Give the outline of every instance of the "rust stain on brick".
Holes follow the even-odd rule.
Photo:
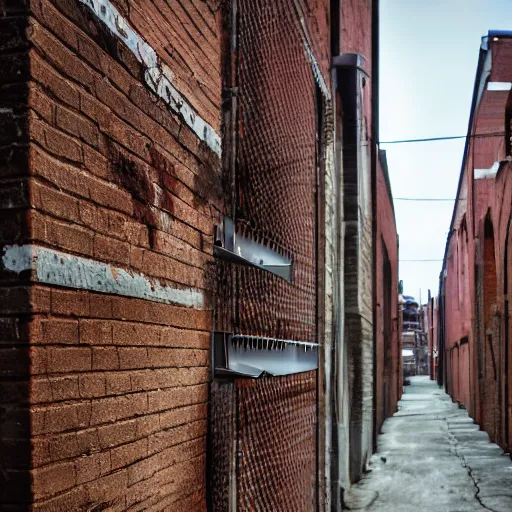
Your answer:
[[[194,199],[195,201],[195,206],[205,205],[210,200],[221,200],[223,196],[223,189],[222,182],[214,167],[202,165],[200,165],[199,173],[194,176],[194,189],[198,192]]]
[[[149,232],[149,237],[150,247],[153,248],[153,230],[159,227],[159,220],[157,215],[152,207],[156,206],[161,207],[173,214],[174,209],[171,198],[167,195],[158,205],[155,191],[155,187],[147,173],[128,153],[117,146],[113,142],[108,142],[109,163],[110,171],[115,178],[115,182],[126,190],[132,197],[134,215],[135,219],[147,225]]]
[[[133,198],[146,204],[154,204],[155,196],[151,182],[144,170],[139,168],[137,164],[128,154],[112,143],[108,143],[109,157],[109,162],[111,170],[116,177],[117,183],[124,188],[131,194]]]

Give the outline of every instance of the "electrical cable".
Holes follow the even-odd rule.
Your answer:
[[[399,262],[441,262],[444,260],[442,259],[399,259]]]
[[[458,198],[460,199],[452,198],[417,198],[399,197],[395,197],[394,196],[393,201],[454,201],[458,200],[459,201],[466,200],[466,198]]]
[[[379,144],[400,144],[405,143],[426,142],[439,141],[460,139],[473,138],[499,137],[503,137],[506,135],[503,131],[498,133],[481,134],[465,135],[457,136],[435,137],[428,138],[410,139],[399,140],[387,141],[380,141]]]

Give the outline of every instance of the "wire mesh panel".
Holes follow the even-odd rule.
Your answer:
[[[315,485],[316,387],[316,372],[299,374],[276,378],[255,380],[240,380],[236,381],[239,414],[238,431],[238,461],[239,475],[237,481],[238,511],[308,512],[314,509]]]
[[[230,17],[232,52],[225,67],[228,76],[225,93],[225,103],[232,110],[225,112],[224,159],[225,171],[226,215],[233,218],[237,233],[273,249],[293,262],[291,282],[263,269],[219,261],[217,267],[218,289],[215,308],[217,329],[240,335],[317,342],[317,187],[320,108],[322,104],[310,58],[311,48],[305,40],[299,14],[301,2],[294,0],[232,0]],[[212,406],[218,409],[211,414],[212,434],[223,438],[211,443],[217,476],[215,482],[224,489],[213,489],[214,512],[236,511],[307,512],[315,510],[316,490],[316,371],[292,375],[255,379],[234,379],[234,388],[212,386]],[[229,450],[234,442],[236,447],[234,465]]]
[[[234,491],[233,484],[236,479],[236,392],[234,383],[227,381],[212,381],[210,389],[209,453],[210,457],[208,463],[209,509],[213,512],[228,512],[234,509],[233,502]]]
[[[246,267],[236,267],[236,308],[234,332],[315,342],[316,224],[316,195],[317,103],[314,77],[301,34],[300,23],[292,0],[238,0],[238,64],[237,71],[238,95],[238,139],[236,151],[236,230],[265,243],[293,260],[292,284],[268,272]]]

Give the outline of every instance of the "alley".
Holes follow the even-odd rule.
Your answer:
[[[385,422],[378,440],[378,450],[371,460],[369,471],[347,496],[346,503],[352,510],[363,510],[385,512],[433,511],[438,512],[465,512],[485,510],[503,512],[512,510],[512,462],[496,444],[489,443],[487,434],[479,430],[465,410],[453,403],[448,395],[427,377],[411,377],[411,386],[407,386],[397,413]]]

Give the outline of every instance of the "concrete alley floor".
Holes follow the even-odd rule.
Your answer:
[[[406,387],[397,413],[385,422],[382,433],[378,439],[378,451],[372,458],[367,473],[360,482],[353,487],[345,501],[350,510],[362,510],[384,512],[467,512],[487,510],[498,512],[512,512],[512,461],[497,445],[489,442],[487,434],[481,431],[465,411],[452,402],[448,395],[427,377],[412,377],[410,386]]]

